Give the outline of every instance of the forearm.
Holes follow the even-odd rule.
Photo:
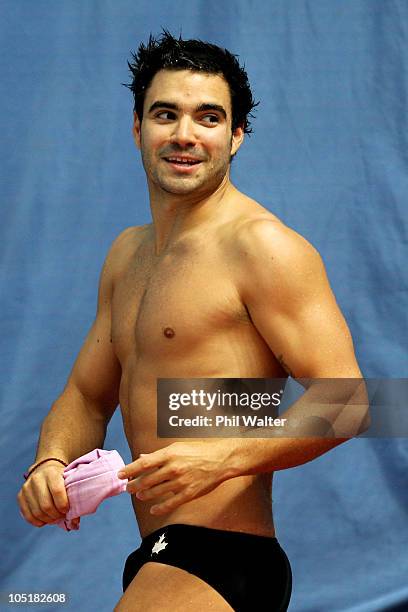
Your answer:
[[[305,464],[367,429],[369,425],[368,401],[364,381],[349,379],[320,381],[309,388],[302,397],[279,417],[288,424],[282,430],[273,430],[257,429],[253,438],[254,429],[244,433],[242,438],[234,440],[229,446],[231,464],[235,473],[242,475],[276,471]]]
[[[229,457],[233,475],[246,475],[270,472],[291,468],[308,462],[316,458],[347,440],[348,439],[295,438],[244,439],[234,440],[234,443],[229,445],[231,447]]]
[[[39,439],[36,456],[34,464],[48,457],[57,457],[69,463],[78,457],[96,448],[101,448],[104,442],[109,418],[97,409],[96,405],[83,397],[79,391],[74,388],[67,388],[53,405],[49,413],[43,422]]]

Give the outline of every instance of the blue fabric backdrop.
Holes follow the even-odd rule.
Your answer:
[[[67,534],[56,528],[33,529],[20,518],[15,499],[24,469],[33,461],[40,424],[61,389],[94,315],[98,275],[109,244],[124,227],[147,222],[150,217],[144,174],[131,137],[132,99],[121,83],[128,80],[126,60],[141,40],[165,27],[178,34],[209,40],[229,48],[244,60],[257,99],[261,99],[253,134],[241,149],[232,167],[236,186],[263,204],[311,241],[323,255],[334,291],[349,322],[364,375],[374,377],[406,377],[407,301],[406,272],[408,167],[408,3],[403,0],[238,0],[234,1],[100,0],[3,0],[0,7],[1,64],[1,224],[0,228],[2,349],[1,354],[1,592],[67,592],[70,600],[65,610],[110,611],[121,595],[121,576],[124,559],[140,542],[127,494],[107,501],[95,515],[83,519],[80,531]],[[278,537],[291,559],[294,573],[293,612],[363,612],[408,610],[407,560],[408,456],[407,439],[388,440],[356,439],[306,465],[276,475],[274,503]],[[118,414],[114,416],[104,448],[116,448],[130,460]]]

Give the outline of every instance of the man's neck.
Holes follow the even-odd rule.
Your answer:
[[[157,191],[149,186],[151,211],[152,215],[155,246],[155,255],[159,255],[179,238],[200,225],[205,225],[217,212],[235,188],[230,181],[227,174],[222,182],[214,192],[203,197],[194,194],[184,195],[178,195]]]

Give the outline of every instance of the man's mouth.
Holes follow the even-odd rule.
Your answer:
[[[170,156],[171,157],[167,157],[163,158],[165,161],[173,165],[183,167],[190,167],[199,164],[202,160],[197,159],[188,157]]]

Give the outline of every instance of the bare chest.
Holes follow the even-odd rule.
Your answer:
[[[153,360],[175,357],[202,348],[216,335],[248,322],[246,311],[239,298],[226,261],[216,252],[194,250],[168,254],[157,261],[146,255],[135,255],[122,273],[115,286],[112,304],[112,339],[116,353],[123,364],[130,355]]]

